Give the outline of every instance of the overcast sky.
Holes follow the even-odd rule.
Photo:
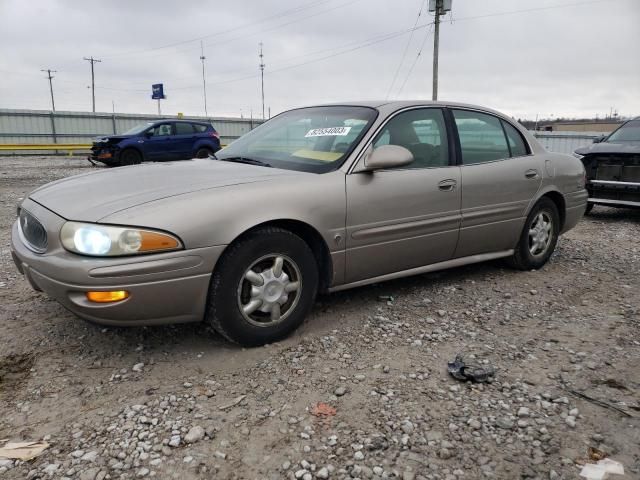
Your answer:
[[[241,0],[226,1],[126,0],[0,0],[0,108],[51,109],[49,86],[43,68],[57,69],[53,83],[57,110],[87,111],[91,109],[90,66],[82,57],[95,56],[103,61],[95,65],[97,111],[112,112],[112,101],[116,112],[156,113],[156,103],[150,99],[151,83],[164,83],[167,98],[161,105],[164,114],[204,115],[200,53],[200,38],[205,46],[208,114],[212,116],[261,116],[258,42],[264,42],[265,102],[273,114],[292,107],[322,102],[377,99],[431,99],[433,17],[424,9],[418,19],[423,0]],[[624,116],[640,115],[640,0],[453,0],[453,8],[441,25],[439,99],[487,105],[518,118],[607,115],[612,107]]]

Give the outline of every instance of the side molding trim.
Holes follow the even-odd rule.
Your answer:
[[[327,292],[335,292],[371,284],[420,274],[433,272],[446,269],[507,257],[513,255],[514,249],[491,253],[481,254],[458,258],[424,266],[387,274],[329,288]]]

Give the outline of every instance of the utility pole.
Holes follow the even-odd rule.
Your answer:
[[[50,90],[52,105],[52,111],[55,112],[55,107],[53,90],[52,85],[52,79],[54,78],[51,74],[51,73],[55,73],[58,71],[47,69],[45,69],[40,70],[43,72],[47,72],[50,86]]]
[[[259,59],[260,57],[260,62],[259,66],[261,71],[261,85],[262,107],[262,118],[264,121],[265,117],[265,113],[264,92],[264,71],[265,65],[263,61],[263,44],[261,41],[259,44],[260,48]]]
[[[200,59],[202,63],[202,68],[203,88],[204,104],[205,116],[208,117],[207,106],[206,87],[205,66],[205,61],[206,57],[204,55],[204,49],[202,39],[201,42],[201,54]]]
[[[432,94],[432,100],[436,101],[438,97],[438,67],[439,45],[439,38],[440,16],[451,10],[451,4],[452,0],[430,0],[429,5],[429,10],[435,13],[434,29],[434,42],[433,65]]]
[[[91,82],[92,94],[92,110],[95,114],[95,92],[94,71],[94,64],[102,61],[98,59],[95,59],[91,56],[90,58],[84,57],[84,60],[89,61],[91,64],[91,76],[92,84]]]

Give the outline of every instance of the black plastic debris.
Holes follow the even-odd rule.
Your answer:
[[[450,375],[459,380],[464,381],[468,380],[473,382],[480,383],[491,382],[495,375],[495,370],[493,366],[487,365],[480,366],[476,365],[467,365],[461,355],[456,355],[454,362],[448,362],[448,371]]]

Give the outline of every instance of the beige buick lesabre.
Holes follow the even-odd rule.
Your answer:
[[[483,107],[443,102],[358,102],[296,109],[278,115],[217,153],[217,158],[140,165],[70,177],[34,190],[22,203],[12,234],[12,254],[17,266],[34,288],[45,292],[82,318],[108,325],[144,325],[207,320],[224,337],[244,345],[259,345],[282,338],[303,322],[318,292],[339,290],[395,278],[504,257],[517,269],[540,269],[553,253],[559,235],[575,226],[586,209],[585,171],[579,159],[545,151],[525,129],[508,117]]]

